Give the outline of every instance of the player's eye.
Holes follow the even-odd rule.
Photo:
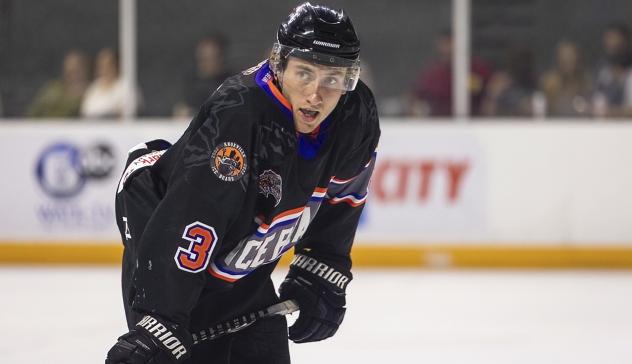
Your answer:
[[[336,86],[340,82],[338,78],[337,77],[329,76],[330,77],[326,77],[323,81],[325,86]]]
[[[298,79],[305,82],[309,81],[313,79],[313,76],[311,72],[301,70],[297,72]]]

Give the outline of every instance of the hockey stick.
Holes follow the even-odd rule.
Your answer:
[[[239,331],[253,324],[259,320],[267,317],[284,315],[295,312],[299,309],[296,300],[288,300],[270,306],[254,312],[237,317],[225,322],[214,325],[208,328],[192,334],[193,340],[193,346],[203,341],[216,339],[225,335]]]

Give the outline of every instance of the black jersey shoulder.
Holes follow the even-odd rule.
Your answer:
[[[202,106],[198,114],[192,121],[182,138],[193,136],[197,132],[206,130],[210,134],[223,132],[233,134],[251,133],[257,129],[257,125],[261,122],[262,116],[271,105],[269,101],[265,99],[265,95],[255,81],[255,73],[242,72],[227,78],[211,95]]]
[[[211,122],[215,119],[220,119],[227,116],[230,117],[237,113],[245,118],[239,122],[248,123],[256,122],[259,119],[253,116],[260,113],[262,105],[261,94],[259,87],[254,80],[254,74],[246,74],[240,73],[227,78],[212,94],[206,101],[202,107],[202,111],[207,115]]]
[[[181,161],[197,160],[210,153],[222,142],[238,142],[240,146],[249,152],[256,138],[257,126],[261,119],[262,109],[262,103],[260,93],[252,75],[239,74],[227,78],[212,94],[205,102],[177,142],[163,156],[153,169],[160,172],[162,179],[168,182],[175,171],[174,166]],[[200,154],[199,158],[189,156],[192,154]]]
[[[340,113],[340,127],[343,131],[350,142],[349,148],[354,149],[361,144],[366,143],[367,139],[379,139],[380,134],[378,112],[373,94],[367,85],[360,81],[355,90],[347,93],[343,95],[343,99],[334,112]]]

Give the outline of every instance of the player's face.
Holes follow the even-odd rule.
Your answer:
[[[295,126],[297,131],[303,133],[309,133],[316,129],[329,114],[333,111],[344,91],[340,90],[338,85],[344,82],[345,74],[343,69],[318,65],[290,56],[281,81],[283,94],[288,100],[292,106]]]

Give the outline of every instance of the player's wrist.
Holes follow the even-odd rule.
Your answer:
[[[344,294],[349,283],[353,277],[349,269],[347,269],[333,262],[303,254],[298,253],[291,262],[288,277],[292,277],[301,276],[318,285],[327,290],[340,294]]]
[[[192,343],[192,339],[190,333],[180,325],[171,322],[154,315],[146,315],[136,324],[135,329],[143,331],[158,347],[170,356],[175,363],[180,363],[189,356],[189,351]]]

